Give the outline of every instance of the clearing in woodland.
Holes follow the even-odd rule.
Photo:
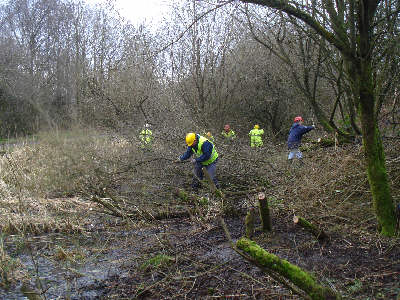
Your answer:
[[[400,238],[385,238],[378,234],[360,145],[348,144],[337,147],[321,147],[310,139],[304,143],[304,165],[288,166],[286,145],[269,142],[261,149],[250,149],[246,141],[236,140],[233,148],[217,138],[215,143],[220,155],[217,172],[224,200],[211,192],[206,181],[196,195],[190,191],[192,172],[190,163],[175,163],[180,153],[172,153],[170,145],[155,141],[151,151],[143,151],[136,139],[79,130],[71,134],[49,133],[38,137],[38,142],[19,144],[1,157],[0,206],[0,298],[10,299],[150,299],[298,299],[310,297],[281,277],[259,268],[233,250],[219,221],[223,217],[234,243],[245,234],[244,218],[251,207],[258,211],[258,193],[264,193],[269,204],[272,227],[270,232],[260,231],[261,219],[255,212],[255,231],[253,240],[265,250],[307,271],[322,285],[349,299],[398,299],[400,292]],[[399,141],[385,141],[387,164],[394,200],[400,201],[400,178]],[[293,222],[294,216],[304,218],[324,231],[326,238],[320,239]],[[170,144],[181,144],[184,152],[184,142],[177,140]]]

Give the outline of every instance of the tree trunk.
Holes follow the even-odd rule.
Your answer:
[[[246,238],[242,238],[237,241],[237,247],[248,255],[257,262],[257,265],[277,273],[284,277],[308,294],[311,298],[321,300],[340,299],[340,296],[330,289],[319,284],[313,276],[307,272],[283,259],[281,259],[275,255],[268,252],[252,241]]]
[[[394,236],[396,232],[396,224],[395,209],[391,194],[390,187],[385,164],[385,156],[381,138],[376,119],[375,112],[374,89],[372,77],[371,63],[368,59],[360,62],[360,78],[359,83],[361,119],[364,149],[367,168],[367,173],[375,211],[378,221],[380,233],[386,236]]]
[[[367,170],[368,179],[373,200],[373,205],[377,218],[381,234],[388,236],[394,236],[396,231],[396,224],[395,209],[391,194],[390,187],[385,164],[385,157],[382,142],[379,131],[374,120],[374,113],[369,104],[361,102],[361,115],[362,125],[363,141]]]

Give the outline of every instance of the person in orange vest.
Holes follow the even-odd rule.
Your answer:
[[[187,134],[185,139],[188,147],[185,153],[179,157],[179,160],[182,161],[189,159],[193,154],[197,157],[191,160],[194,166],[194,175],[191,187],[196,192],[201,185],[200,180],[203,180],[204,175],[202,170],[203,166],[206,169],[217,188],[219,189],[219,185],[218,181],[216,177],[216,166],[218,159],[218,154],[213,143],[201,135],[197,134],[191,132]]]

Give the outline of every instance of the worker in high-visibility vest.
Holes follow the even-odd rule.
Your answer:
[[[250,146],[253,147],[259,147],[263,146],[262,135],[264,134],[264,130],[263,129],[259,129],[259,125],[257,123],[249,133],[250,139]]]
[[[140,135],[141,144],[142,148],[151,148],[151,147],[153,140],[153,136],[152,131],[148,128],[150,128],[150,124],[145,124],[144,129],[140,132],[139,137]]]
[[[197,157],[191,159],[194,167],[194,175],[192,183],[192,189],[196,192],[201,185],[200,180],[203,180],[204,175],[202,170],[203,166],[206,169],[217,188],[219,189],[219,185],[218,181],[216,177],[216,164],[218,160],[218,154],[213,143],[206,138],[198,134],[192,133],[188,133],[185,140],[188,147],[185,153],[179,157],[179,161],[183,161],[191,158],[193,154]]]
[[[229,124],[225,124],[227,125],[224,125],[224,129],[221,133],[222,136],[227,140],[232,140],[236,138],[236,136],[235,132],[231,129]]]

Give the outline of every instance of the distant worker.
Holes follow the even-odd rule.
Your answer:
[[[206,134],[206,138],[213,143],[214,143],[214,138],[212,134],[210,133],[212,132],[207,132]]]
[[[250,139],[250,146],[253,147],[259,147],[263,146],[262,135],[264,134],[264,130],[263,129],[259,129],[259,125],[257,123],[249,133]]]
[[[302,153],[299,149],[301,145],[301,140],[303,135],[308,132],[316,128],[315,127],[314,125],[310,126],[303,126],[303,120],[301,116],[296,116],[294,119],[294,123],[291,127],[289,133],[288,140],[287,142],[289,151],[288,160],[292,163],[292,159],[296,156],[301,162],[302,156],[303,158]]]
[[[235,132],[232,130],[231,129],[229,124],[225,124],[227,125],[224,125],[224,129],[221,134],[222,134],[222,136],[226,138],[228,140],[232,140],[236,138]]]
[[[216,176],[216,164],[218,160],[218,154],[213,143],[204,137],[194,133],[188,133],[186,136],[186,143],[188,147],[185,153],[179,157],[179,160],[182,161],[189,159],[194,153],[196,157],[191,160],[194,166],[194,175],[191,187],[196,192],[201,185],[200,180],[203,180],[204,175],[202,168],[205,167],[214,183],[219,190],[219,185]]]
[[[145,124],[144,129],[140,132],[140,136],[142,148],[151,148],[152,143],[153,139],[152,131],[148,128],[150,128],[150,124]]]

